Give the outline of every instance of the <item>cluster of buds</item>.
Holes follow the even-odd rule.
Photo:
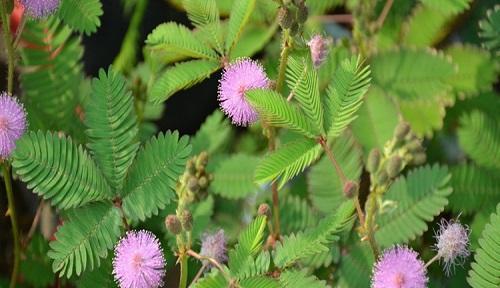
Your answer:
[[[308,18],[309,12],[304,0],[295,0],[290,3],[286,5],[281,6],[278,12],[278,16],[280,25],[282,29],[289,29],[293,34],[297,34],[301,28]]]
[[[366,169],[371,175],[371,180],[372,186],[376,186],[387,187],[394,178],[398,176],[403,169],[408,165],[418,165],[423,164],[426,160],[426,156],[425,151],[422,145],[422,140],[417,137],[411,130],[407,122],[399,123],[394,132],[393,138],[386,143],[383,153],[377,148],[372,149],[369,154],[366,165]]]
[[[208,195],[207,189],[210,183],[213,180],[213,176],[206,171],[206,167],[208,163],[208,152],[201,152],[200,154],[195,156],[188,160],[186,165],[186,169],[184,173],[181,177],[180,185],[183,185],[185,188],[183,192],[186,194],[181,196],[189,203],[202,200]]]
[[[184,231],[187,232],[191,231],[193,226],[193,219],[192,215],[190,211],[186,209],[183,209],[179,214],[179,215],[172,214],[168,215],[165,219],[165,226],[169,232],[173,234],[173,235],[177,235]]]

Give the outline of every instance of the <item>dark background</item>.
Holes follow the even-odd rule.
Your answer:
[[[220,73],[215,73],[211,78],[206,80],[187,91],[181,91],[167,100],[164,116],[157,123],[161,131],[172,130],[179,130],[181,134],[194,134],[204,120],[217,106],[217,87]],[[103,4],[104,14],[101,18],[101,26],[96,33],[84,38],[83,43],[85,47],[84,62],[85,70],[88,75],[95,76],[100,68],[107,68],[119,52],[122,40],[128,27],[129,16],[124,14],[120,0],[104,0]],[[170,21],[178,22],[188,26],[190,25],[185,13],[176,9],[163,0],[150,0],[141,27],[140,47],[142,47],[147,35],[159,24]],[[141,50],[138,56],[142,58]]]

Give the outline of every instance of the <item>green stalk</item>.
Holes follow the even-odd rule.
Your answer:
[[[125,36],[119,53],[115,59],[113,63],[113,68],[117,71],[126,72],[131,69],[136,62],[136,58],[140,26],[142,22],[148,2],[148,0],[138,0],[128,28],[127,32]]]
[[[181,258],[180,261],[181,266],[180,267],[180,273],[181,273],[180,277],[179,288],[186,288],[187,286],[188,267],[188,259],[187,255],[183,252],[182,251],[183,254],[179,257]]]
[[[280,57],[280,62],[278,76],[276,83],[276,90],[277,92],[281,92],[284,82],[288,58],[291,46],[290,31],[289,29],[284,29],[282,35],[282,49]]]
[[[10,30],[10,21],[9,16],[7,12],[7,0],[3,0],[1,10],[1,17],[3,30],[4,42],[7,47],[8,65],[7,90],[8,94],[12,95],[13,91],[14,79],[14,64],[15,60],[14,55],[14,50]]]
[[[20,256],[20,251],[19,232],[18,228],[16,211],[15,206],[10,171],[10,167],[8,163],[4,161],[3,166],[3,173],[5,186],[8,202],[8,212],[11,220],[12,228],[12,234],[14,245],[14,262],[11,277],[10,284],[9,288],[13,288],[16,286],[16,282],[19,268]]]

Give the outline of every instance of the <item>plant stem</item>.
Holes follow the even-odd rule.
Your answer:
[[[131,68],[132,68],[136,61],[138,40],[139,36],[139,32],[140,26],[142,22],[148,2],[148,0],[138,0],[135,7],[128,29],[125,36],[119,53],[113,62],[113,67],[116,71],[127,72]]]
[[[282,49],[280,57],[280,62],[277,81],[276,82],[276,89],[274,89],[278,92],[281,92],[284,83],[287,64],[289,54],[291,46],[290,39],[290,30],[288,29],[284,29],[282,35]]]
[[[1,11],[1,17],[3,30],[4,42],[7,47],[8,66],[7,89],[8,95],[12,95],[13,91],[14,79],[14,62],[15,62],[13,45],[10,30],[10,21],[9,16],[7,13],[7,0],[2,0]]]
[[[188,258],[185,252],[181,252],[180,259],[180,277],[179,288],[185,288],[187,287],[188,267]]]
[[[343,186],[348,180],[334,156],[327,144],[326,140],[322,137],[318,140],[319,143],[322,147],[327,155],[340,178]]]
[[[41,215],[42,210],[44,205],[44,200],[42,199],[39,204],[37,209],[32,223],[28,233],[26,237],[23,242],[23,245],[24,249],[28,246],[35,232],[39,222]]]
[[[393,4],[394,0],[387,0],[385,4],[381,13],[377,19],[375,23],[375,29],[380,29],[383,25],[388,14]]]
[[[204,263],[203,263],[201,268],[199,270],[194,278],[191,283],[192,286],[195,282],[196,283],[203,273],[208,265]]]
[[[426,268],[441,257],[439,254],[437,254],[425,264],[424,268]]]
[[[230,281],[230,277],[226,272],[221,264],[216,260],[210,257],[203,256],[199,254],[192,250],[189,250],[188,249],[187,254],[199,260],[206,260],[216,267],[222,274],[226,279],[226,280]]]
[[[4,181],[8,202],[8,213],[10,217],[11,221],[12,229],[12,233],[14,248],[14,260],[11,277],[10,284],[9,288],[14,288],[16,285],[17,276],[19,267],[20,255],[20,251],[19,232],[18,228],[16,211],[12,186],[10,171],[10,167],[8,163],[4,161],[3,166],[3,171]]]

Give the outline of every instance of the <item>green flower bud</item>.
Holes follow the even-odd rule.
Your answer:
[[[381,170],[377,173],[376,178],[376,183],[380,185],[383,185],[387,183],[389,179],[389,177],[386,171],[385,170]]]
[[[199,171],[204,171],[206,164],[207,166],[208,160],[208,154],[205,150],[198,155],[198,156],[196,160],[196,170]]]
[[[188,210],[184,210],[180,213],[180,217],[179,217],[182,228],[186,231],[192,231],[193,219],[191,212]]]
[[[414,165],[420,165],[425,163],[426,161],[426,156],[425,152],[420,152],[414,155],[413,154],[412,163]]]
[[[389,158],[386,166],[386,170],[387,174],[390,178],[394,178],[395,177],[399,174],[402,169],[402,165],[403,165],[402,159],[399,156],[395,155],[390,158]]]
[[[182,232],[182,227],[181,223],[179,219],[176,215],[170,214],[172,215],[168,215],[165,219],[165,225],[168,231],[172,233],[173,235],[177,235]]]
[[[403,140],[410,131],[410,127],[408,123],[406,122],[400,122],[397,126],[394,131],[394,137],[399,141]]]
[[[348,198],[352,198],[357,195],[359,189],[359,185],[356,182],[352,181],[347,181],[344,185],[343,190],[343,194]]]
[[[186,170],[187,170],[189,174],[194,175],[195,175],[196,171],[195,163],[194,163],[193,159],[189,159],[186,164]]]
[[[371,173],[373,173],[377,171],[380,163],[381,155],[380,150],[376,148],[371,150],[367,160],[366,167],[367,171]]]
[[[278,15],[279,23],[282,29],[290,29],[292,26],[294,22],[294,20],[292,14],[288,8],[284,7],[280,7],[280,8],[278,11]]]
[[[190,177],[187,183],[187,187],[191,192],[195,193],[199,191],[200,189],[199,182],[198,184],[198,179],[195,177]]]
[[[297,21],[302,24],[306,22],[308,17],[309,13],[308,9],[304,2],[303,2],[297,5],[298,10],[297,11]]]
[[[417,152],[422,150],[422,144],[420,140],[418,139],[413,139],[412,141],[408,142],[406,146],[409,151],[412,152]]]
[[[202,176],[198,179],[198,183],[201,189],[206,189],[208,187],[209,183],[208,178],[206,176]]]
[[[264,203],[262,204],[260,204],[258,208],[258,215],[268,216],[266,217],[270,218],[271,216],[271,210],[268,204]]]

